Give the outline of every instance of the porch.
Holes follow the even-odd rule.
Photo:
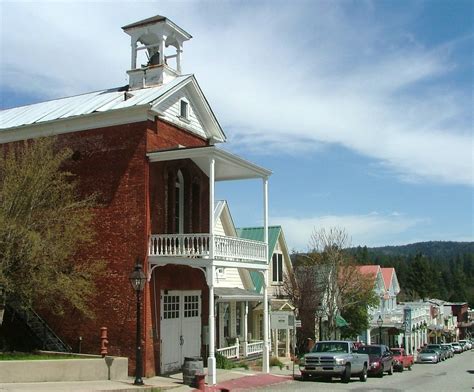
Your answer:
[[[216,379],[215,352],[222,352],[225,357],[234,358],[255,353],[262,352],[264,372],[269,372],[269,366],[268,283],[268,178],[272,172],[213,146],[155,151],[147,154],[151,173],[157,177],[157,181],[149,186],[157,192],[162,192],[157,199],[161,207],[154,210],[166,219],[154,221],[167,223],[153,226],[148,245],[148,277],[151,278],[154,269],[168,265],[192,267],[201,270],[204,274],[208,288],[208,319],[206,335],[208,339],[207,346],[210,385],[215,385]],[[221,269],[237,268],[262,272],[264,282],[260,301],[265,302],[261,341],[250,341],[246,332],[242,331],[240,335],[227,335],[235,338],[232,343],[223,345],[218,341],[220,324],[216,325],[216,301],[225,301],[218,295],[219,285],[217,276]],[[219,181],[250,180],[262,180],[262,216],[265,235],[263,241],[255,241],[239,238],[233,233],[222,234],[216,227],[215,183]],[[252,300],[240,297],[227,300],[227,302]]]

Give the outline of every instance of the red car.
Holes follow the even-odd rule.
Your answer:
[[[383,377],[385,371],[389,375],[393,375],[393,358],[392,354],[390,350],[387,346],[383,345],[364,345],[357,348],[357,353],[368,354],[369,356],[369,365],[368,374]]]
[[[402,372],[406,368],[410,371],[414,363],[414,359],[413,355],[406,354],[405,350],[402,348],[392,348],[390,349],[393,354],[393,364],[394,370],[396,370]]]

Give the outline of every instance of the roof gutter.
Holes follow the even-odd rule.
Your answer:
[[[102,112],[95,112],[78,116],[31,124],[0,130],[0,144],[12,142],[75,132],[125,124],[135,123],[148,120],[150,104],[146,104]]]

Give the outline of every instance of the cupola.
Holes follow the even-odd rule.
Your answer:
[[[169,82],[177,76],[181,75],[183,43],[193,37],[167,18],[156,14],[156,16],[127,25],[121,28],[131,37],[131,69],[127,71],[129,78],[129,87],[131,90],[154,86]],[[139,55],[144,53],[146,57]],[[139,60],[141,56],[144,61]]]

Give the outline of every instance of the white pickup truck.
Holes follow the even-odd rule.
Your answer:
[[[368,354],[357,353],[353,342],[345,341],[320,341],[315,344],[310,353],[305,354],[303,363],[300,364],[300,370],[303,380],[307,380],[311,376],[336,377],[340,377],[342,382],[348,383],[352,376],[358,376],[361,382],[367,381],[367,374],[369,359]]]

